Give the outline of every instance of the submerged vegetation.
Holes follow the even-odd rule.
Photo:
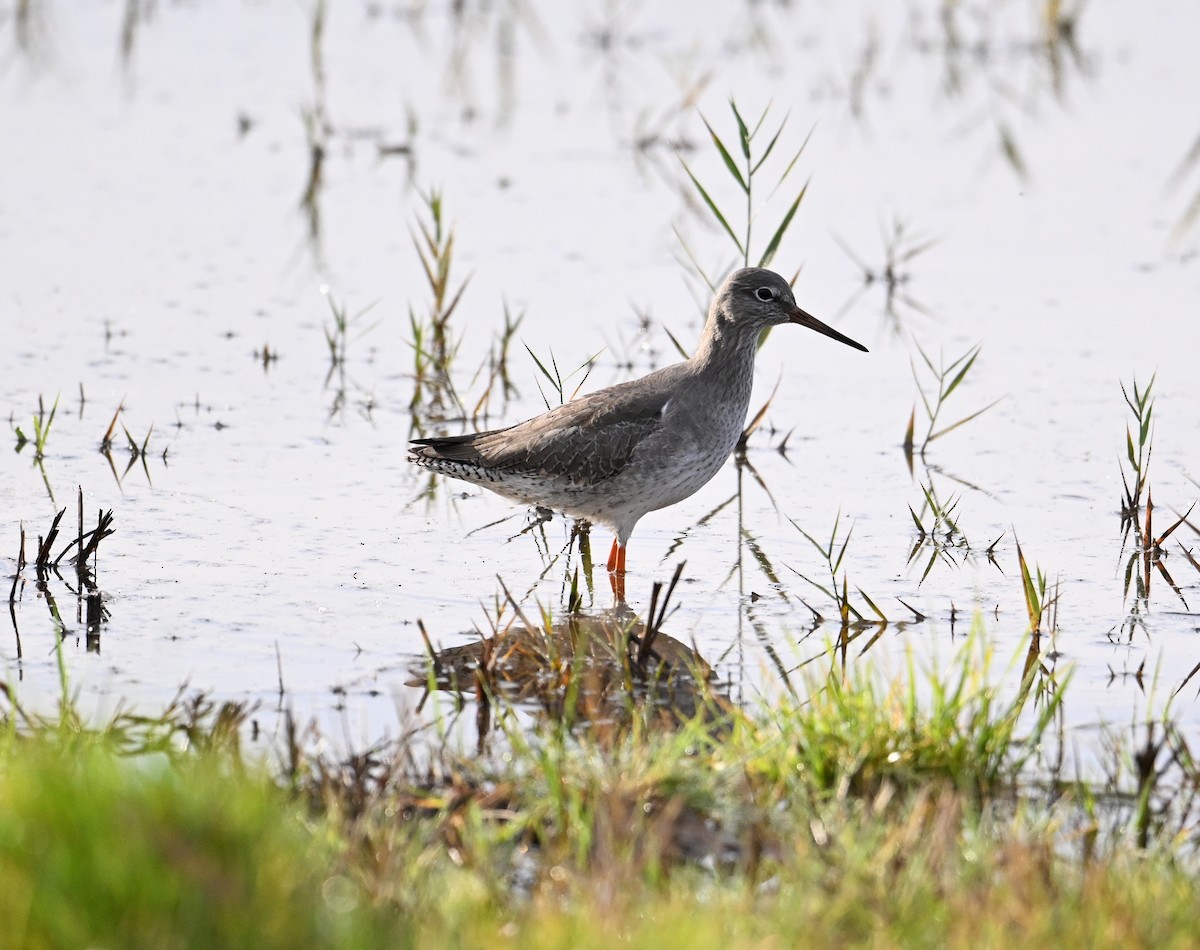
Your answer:
[[[8,598],[9,613],[14,633],[17,670],[21,672],[24,653],[16,610],[26,597],[26,567],[33,565],[36,599],[44,602],[49,614],[55,638],[55,650],[60,666],[60,676],[65,676],[61,654],[61,642],[70,632],[59,607],[56,593],[74,598],[76,605],[76,620],[84,630],[87,652],[100,652],[102,625],[108,618],[106,596],[97,583],[98,550],[101,543],[115,532],[113,510],[98,511],[95,529],[85,530],[84,496],[81,488],[78,495],[77,513],[78,517],[77,534],[55,553],[66,508],[60,509],[53,518],[45,534],[38,534],[32,562],[26,557],[26,528],[21,527],[14,572]],[[62,576],[63,559],[74,567],[74,583]]]

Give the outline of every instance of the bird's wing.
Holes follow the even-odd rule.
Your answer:
[[[662,387],[646,385],[644,379],[587,395],[513,427],[448,438],[414,440],[413,455],[420,459],[443,459],[481,466],[492,470],[549,476],[584,484],[600,482],[617,475],[628,463],[639,444],[659,426],[671,393]]]

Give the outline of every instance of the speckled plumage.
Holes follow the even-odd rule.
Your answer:
[[[769,327],[795,321],[859,349],[866,349],[797,308],[788,282],[771,271],[750,267],[733,273],[716,293],[698,346],[690,359],[579,398],[509,428],[451,437],[413,440],[409,460],[432,471],[478,484],[515,501],[548,508],[612,527],[622,552],[638,520],[646,513],[674,504],[693,494],[714,476],[734,449],[744,425],[752,387],[754,357],[760,332]]]

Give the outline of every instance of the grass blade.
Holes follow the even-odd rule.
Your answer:
[[[759,267],[767,267],[774,256],[782,239],[805,195],[808,187],[808,182],[806,182],[773,235],[760,261]]]
[[[981,409],[938,431],[929,436],[928,441],[931,442],[976,418],[995,406],[1005,397],[1000,397]]]
[[[705,203],[734,243],[740,253],[745,257],[745,251],[740,240],[735,233],[722,213],[687,165],[681,160],[683,167],[700,194]]]
[[[779,139],[787,122],[787,115],[759,158],[750,170],[751,177],[758,172],[758,171],[768,158]]]
[[[748,186],[736,163],[716,132],[707,121],[701,117],[717,149],[730,173],[737,181],[743,192],[748,191]]]
[[[730,106],[738,126],[741,149],[744,157],[749,161],[750,155],[750,142],[752,134],[749,130],[738,109],[735,102],[731,97],[730,102]],[[766,111],[764,110],[763,117],[765,118]]]
[[[968,354],[969,358],[953,379],[942,395],[943,402],[953,392],[962,381],[971,368],[980,352],[980,347],[978,346]]]

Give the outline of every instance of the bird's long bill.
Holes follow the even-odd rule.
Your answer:
[[[859,350],[865,352],[869,352],[865,346],[844,335],[801,309],[795,307],[790,318],[792,322],[809,328]]]

